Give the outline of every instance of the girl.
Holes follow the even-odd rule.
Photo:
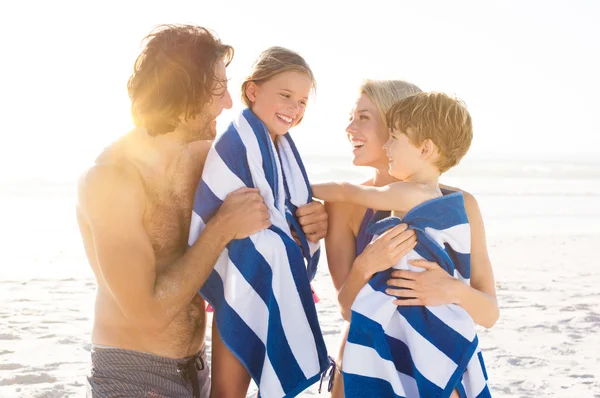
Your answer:
[[[273,226],[246,239],[232,242],[222,256],[201,292],[215,309],[212,340],[212,397],[245,397],[252,376],[263,397],[295,396],[316,381],[327,366],[327,357],[324,342],[318,323],[309,283],[315,272],[318,259],[318,247],[307,242],[318,239],[318,225],[326,224],[326,213],[309,210],[321,205],[310,205],[312,196],[304,168],[288,131],[302,121],[310,94],[315,85],[313,73],[303,58],[295,52],[279,47],[272,47],[263,52],[255,63],[252,72],[242,85],[242,99],[247,108],[232,123],[211,149],[196,198],[194,210],[201,221],[208,217],[220,203],[219,198],[241,185],[259,189],[269,210]],[[313,229],[305,224],[312,215]],[[300,249],[294,240],[302,244]]]

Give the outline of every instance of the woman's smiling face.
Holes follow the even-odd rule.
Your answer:
[[[359,166],[375,166],[380,163],[387,163],[387,157],[383,147],[388,139],[388,131],[382,118],[376,106],[365,93],[362,93],[351,112],[350,118],[350,122],[346,129],[348,139],[353,149],[353,164]]]

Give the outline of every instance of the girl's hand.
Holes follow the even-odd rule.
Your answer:
[[[433,306],[457,303],[456,292],[463,284],[457,279],[451,276],[436,263],[423,260],[412,260],[408,262],[414,266],[424,268],[425,272],[415,272],[404,270],[397,270],[392,272],[393,279],[388,279],[388,285],[393,287],[387,289],[385,293],[403,299],[395,300],[394,303],[399,306]]]
[[[317,242],[326,236],[328,227],[328,216],[324,206],[320,201],[314,201],[298,208],[296,215],[302,228],[302,229],[306,236],[308,241],[313,242]]]

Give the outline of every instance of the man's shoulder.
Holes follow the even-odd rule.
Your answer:
[[[128,207],[133,206],[141,206],[143,203],[143,185],[140,175],[130,167],[124,166],[118,163],[104,163],[100,162],[93,165],[80,176],[78,183],[78,207],[86,213],[90,211],[102,211],[112,209],[117,212],[121,204],[127,204]]]
[[[79,181],[79,187],[83,188],[96,190],[101,189],[107,189],[112,186],[122,188],[133,187],[142,182],[141,175],[128,155],[126,149],[127,145],[128,135],[125,135],[105,148],[96,158],[91,166],[81,174]]]
[[[121,164],[117,163],[95,163],[81,174],[78,184],[80,188],[107,189],[112,187],[117,188],[122,188],[126,189],[141,182],[140,176],[132,170],[132,167],[125,167]]]

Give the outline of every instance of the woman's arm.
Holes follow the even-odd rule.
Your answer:
[[[350,308],[353,300],[348,293],[349,290],[356,290],[355,296],[369,279],[364,280],[357,269],[353,265],[356,258],[356,237],[350,224],[352,211],[357,207],[346,203],[336,203],[326,202],[325,207],[328,213],[329,227],[325,239],[325,243],[328,265],[333,284],[337,292],[341,315],[345,320],[349,321],[351,312]]]
[[[487,248],[485,229],[480,209],[476,199],[470,194],[464,192],[465,205],[471,229],[471,277],[470,281],[471,287],[462,284],[463,288],[457,292],[458,304],[465,309],[478,324],[485,327],[490,328],[495,324],[499,317],[499,309],[496,296],[495,282],[492,267]]]
[[[400,287],[408,290],[388,289],[388,294],[410,299],[396,301],[396,305],[430,305],[457,304],[464,308],[476,323],[487,328],[491,328],[499,317],[499,310],[496,298],[495,283],[487,248],[484,225],[479,207],[474,197],[464,191],[465,205],[471,229],[471,286],[466,285],[450,275],[435,263],[419,260],[411,262],[413,265],[425,268],[427,272],[393,271],[392,276],[399,279],[389,279],[388,285]]]
[[[325,245],[329,270],[336,293],[339,293],[349,274],[356,256],[356,238],[350,224],[351,219],[350,215],[355,206],[343,203],[336,203],[326,202],[325,206],[328,216],[328,229],[325,238]]]
[[[361,256],[355,257],[356,245],[356,238],[349,223],[351,213],[357,207],[341,203],[325,203],[329,216],[329,227],[325,240],[329,268],[335,288],[338,293],[338,300],[342,316],[345,320],[350,321],[351,312],[350,308],[359,292],[375,273],[389,268],[395,264],[400,258],[413,249],[416,244],[416,236],[412,230],[408,230],[406,225],[402,224],[387,231],[367,246]]]
[[[407,182],[397,182],[381,187],[358,185],[345,182],[337,183],[332,182],[328,183],[312,184],[313,193],[314,197],[330,202],[341,202],[350,203],[369,208],[380,210],[400,211],[405,212],[421,203],[440,195],[424,185]]]

